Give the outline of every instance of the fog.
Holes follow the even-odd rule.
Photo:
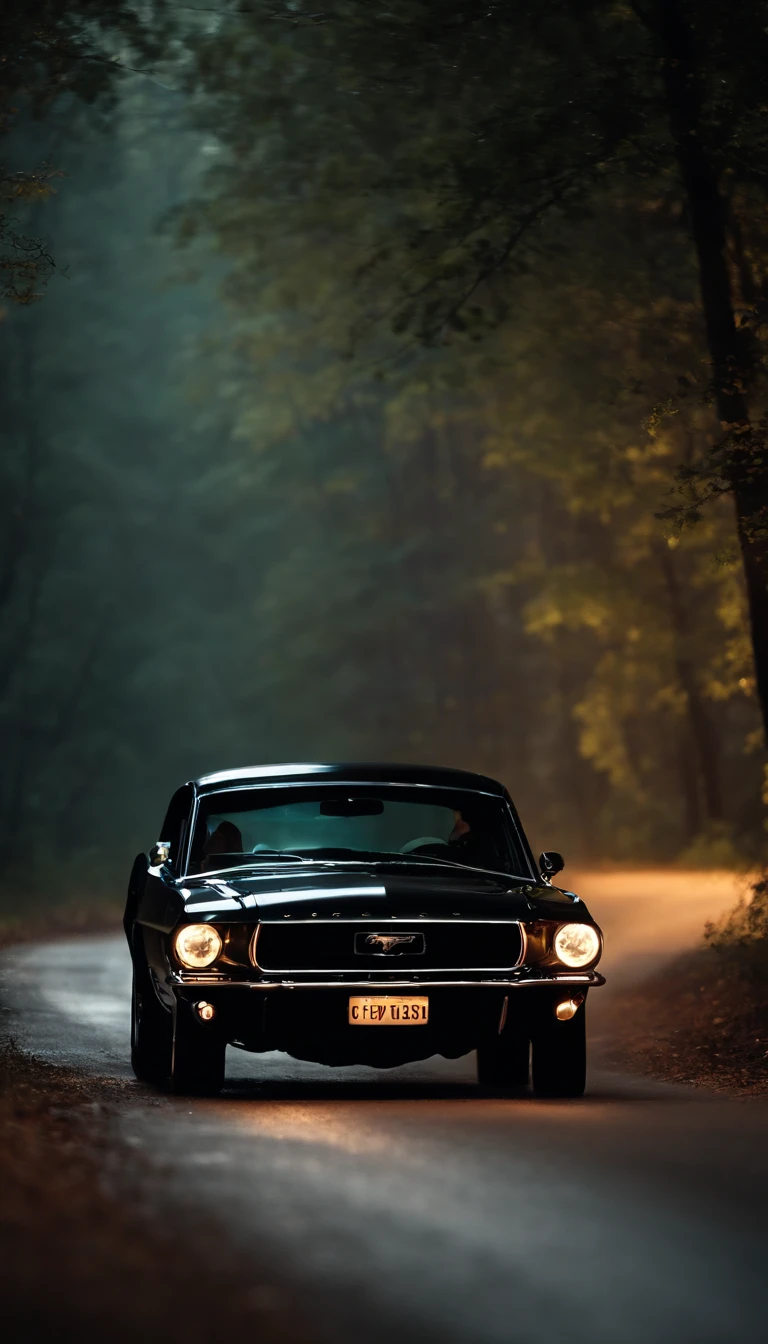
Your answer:
[[[728,503],[715,503],[703,525],[671,540],[658,518],[682,452],[675,427],[653,443],[642,426],[665,379],[647,371],[660,295],[676,323],[701,339],[691,276],[680,275],[667,221],[660,224],[674,281],[657,267],[657,239],[636,248],[629,228],[623,234],[631,265],[605,259],[605,212],[573,223],[571,241],[513,280],[511,308],[475,342],[346,343],[357,321],[335,249],[372,250],[369,207],[363,235],[349,186],[338,185],[339,213],[279,217],[293,148],[268,120],[234,118],[235,80],[219,95],[204,78],[190,86],[182,57],[152,74],[122,72],[104,106],[65,92],[36,117],[23,109],[9,136],[10,164],[55,164],[54,194],[18,207],[25,233],[42,238],[56,266],[35,303],[4,302],[1,321],[3,412],[0,682],[2,881],[11,894],[23,875],[67,890],[120,884],[136,851],[155,841],[167,798],[178,783],[213,769],[284,760],[386,759],[458,765],[504,779],[538,848],[558,846],[572,860],[729,863],[758,855],[761,842],[759,730],[738,565],[722,553],[732,528]],[[249,157],[259,150],[273,176],[257,176]],[[635,315],[641,298],[651,314],[644,327]]]

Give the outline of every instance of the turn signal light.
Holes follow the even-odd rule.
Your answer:
[[[212,1020],[215,1015],[215,1010],[213,1005],[205,1001],[200,1001],[195,1006],[197,1012],[200,1019],[207,1022]]]
[[[558,1004],[555,1009],[555,1015],[559,1021],[566,1021],[573,1018],[581,1005],[585,1001],[583,995],[578,995]]]

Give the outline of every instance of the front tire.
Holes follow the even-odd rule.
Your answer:
[[[580,1097],[584,1093],[586,1081],[586,1023],[585,1008],[583,1004],[572,1019],[562,1022],[553,1015],[538,1026],[532,1041],[532,1072],[533,1090],[536,1095],[548,1097]]]
[[[529,1079],[530,1051],[530,1041],[527,1034],[505,1031],[500,1035],[478,1046],[477,1051],[477,1077],[480,1087],[510,1090],[521,1090],[527,1087]]]
[[[173,1036],[172,1014],[158,1001],[148,971],[139,969],[134,965],[132,985],[131,1020],[131,1063],[135,1076],[141,1081],[157,1085],[167,1082],[170,1073]]]
[[[178,1004],[174,1015],[170,1085],[173,1092],[182,1095],[216,1096],[220,1093],[224,1084],[226,1043],[213,1027],[199,1023],[193,1018],[191,1009],[185,1004]]]

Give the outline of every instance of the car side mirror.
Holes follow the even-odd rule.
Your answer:
[[[149,861],[151,866],[155,867],[160,866],[168,862],[170,857],[171,842],[160,840],[150,847],[149,854]]]
[[[540,856],[539,861],[539,865],[542,876],[545,880],[549,880],[555,875],[563,870],[565,862],[561,854],[555,851],[544,851]]]

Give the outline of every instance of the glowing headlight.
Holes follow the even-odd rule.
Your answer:
[[[600,938],[595,929],[589,925],[577,923],[570,923],[559,927],[554,939],[554,951],[559,960],[565,965],[572,968],[583,967],[595,960],[600,950]]]
[[[182,927],[175,935],[174,946],[177,957],[184,966],[191,969],[202,969],[211,965],[220,954],[222,947],[222,940],[215,928],[210,925],[196,924]]]

